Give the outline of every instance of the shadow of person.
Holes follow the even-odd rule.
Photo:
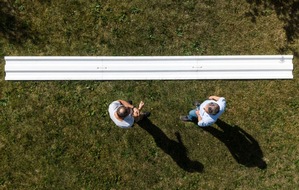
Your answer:
[[[21,19],[20,14],[18,14],[19,10],[15,8],[11,2],[7,2],[3,1],[5,2],[0,2],[0,36],[2,36],[7,39],[11,43],[15,44],[22,45],[25,40],[31,40],[33,44],[38,44],[40,40],[39,35],[39,33],[32,28],[30,24],[26,21]]]
[[[297,39],[298,39],[299,35],[299,20],[298,16],[299,10],[299,2],[296,0],[281,1],[273,0],[245,0],[249,3],[250,7],[250,10],[245,15],[250,16],[253,22],[256,22],[258,16],[267,16],[268,13],[269,15],[269,10],[274,10],[276,13],[279,19],[283,21],[285,25],[284,28],[286,33],[287,39],[288,42],[292,42]]]
[[[267,165],[263,158],[263,154],[258,142],[250,135],[238,126],[232,126],[223,121],[218,119],[216,123],[217,125],[222,131],[212,127],[201,128],[208,132],[225,144],[234,158],[238,163],[243,165],[247,167],[257,167],[261,169],[266,169]]]
[[[154,138],[156,145],[160,148],[167,154],[176,162],[179,167],[188,172],[203,172],[204,165],[199,162],[190,160],[187,155],[187,148],[183,145],[180,133],[178,132],[175,133],[176,137],[177,137],[177,141],[169,139],[162,130],[155,125],[147,118],[146,118],[141,121],[137,122],[139,126],[146,131]]]

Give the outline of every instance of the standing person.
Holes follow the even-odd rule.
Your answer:
[[[144,105],[144,103],[142,100],[139,104],[138,108],[132,105],[132,103],[124,100],[116,100],[118,101],[113,101],[109,106],[108,112],[109,112],[110,117],[115,124],[121,128],[129,128],[133,126],[134,122],[137,122],[141,120],[145,117],[148,117],[150,114],[150,112],[144,112],[146,113],[141,112],[142,109]]]
[[[188,116],[182,116],[179,118],[183,121],[190,121],[197,122],[197,124],[201,127],[206,127],[211,125],[217,121],[217,120],[225,110],[226,105],[226,101],[224,97],[215,96],[211,96],[201,104],[197,103],[198,102],[195,103],[196,109],[190,111]]]

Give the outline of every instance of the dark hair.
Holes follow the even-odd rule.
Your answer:
[[[129,111],[125,106],[120,106],[117,110],[117,115],[122,118],[124,118],[129,115],[130,112]]]
[[[219,108],[220,109],[218,104],[213,102],[212,102],[208,104],[208,113],[214,115],[215,115],[219,112]]]

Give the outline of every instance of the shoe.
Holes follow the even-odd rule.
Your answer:
[[[191,121],[188,117],[189,116],[180,116],[180,118],[181,120],[186,122]]]
[[[194,100],[193,105],[197,107],[198,106],[200,106],[200,102],[199,101],[195,101]]]
[[[149,112],[144,112],[143,115],[144,118],[146,118],[150,116],[152,114]]]

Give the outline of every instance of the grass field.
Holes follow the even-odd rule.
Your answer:
[[[91,0],[0,0],[0,143],[0,189],[174,189],[247,189],[299,189],[299,105],[298,92],[299,20],[298,0],[281,1],[269,0],[193,0],[113,1]],[[294,54],[294,80],[231,80],[163,81],[26,81],[13,82],[4,80],[4,56],[21,55],[77,56],[180,55],[266,55],[271,54]],[[218,123],[204,130],[191,123],[182,123],[178,118],[191,110],[193,100],[203,100],[210,95],[217,95],[227,97],[227,109]],[[144,109],[152,112],[151,118],[128,130],[117,128],[110,120],[107,110],[110,103],[117,99],[131,99],[136,104],[142,99],[146,104]]]

